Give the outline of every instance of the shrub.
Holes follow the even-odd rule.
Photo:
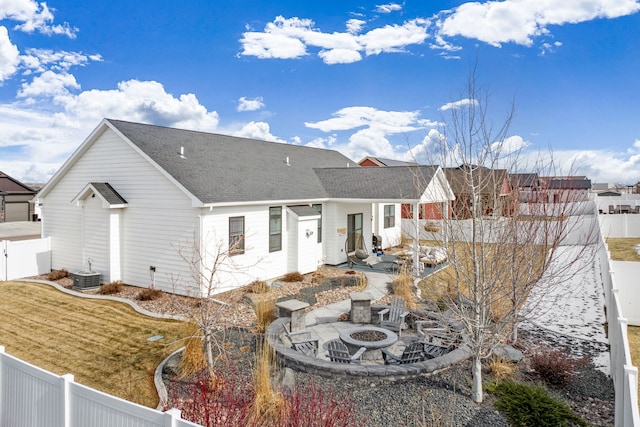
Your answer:
[[[180,360],[180,374],[181,378],[189,377],[202,371],[204,371],[206,364],[201,335],[198,325],[194,323],[186,323],[185,330],[186,339],[185,340],[185,347]]]
[[[392,285],[392,293],[405,299],[409,308],[414,308],[415,304],[413,300],[413,277],[405,267],[400,272],[398,276],[393,280]]]
[[[366,420],[358,420],[355,414],[358,412],[352,400],[346,396],[339,396],[333,390],[323,389],[317,386],[312,380],[297,388],[291,396],[286,399],[286,420],[281,424],[288,427],[341,427],[362,426],[366,426]]]
[[[278,425],[283,417],[285,410],[285,400],[283,394],[275,390],[272,384],[271,380],[274,368],[276,363],[275,358],[275,353],[271,347],[264,341],[258,343],[255,356],[254,379],[254,398],[251,407],[251,424],[257,425],[274,426]]]
[[[507,381],[487,387],[488,391],[499,396],[495,404],[496,408],[503,412],[511,424],[519,426],[559,427],[573,425],[587,426],[586,422],[573,413],[569,405],[550,396],[546,390],[539,386],[533,386]]]
[[[142,301],[150,301],[155,300],[161,297],[163,293],[161,290],[150,287],[148,288],[143,289],[137,294],[136,299]]]
[[[53,281],[60,280],[60,279],[68,277],[68,272],[64,269],[60,269],[62,270],[53,270],[49,273],[48,278],[48,280]]]
[[[98,294],[105,295],[111,295],[116,294],[122,291],[124,287],[121,281],[114,281],[116,282],[112,282],[105,284],[101,285],[97,292]]]
[[[285,282],[301,282],[304,280],[304,276],[301,273],[297,272],[290,272],[285,275],[282,280]]]
[[[542,380],[552,385],[562,387],[566,386],[571,383],[576,374],[576,369],[588,361],[585,359],[572,359],[565,351],[557,350],[545,349],[534,354],[531,359],[531,366],[540,376]]]
[[[251,283],[250,282],[249,288],[250,292],[254,294],[261,294],[268,293],[270,289],[270,288],[266,282],[262,280],[256,280]]]
[[[510,361],[505,360],[499,357],[494,355],[491,359],[489,363],[488,367],[495,381],[503,381],[512,378],[517,369],[516,364]]]
[[[260,297],[255,303],[256,323],[256,327],[257,331],[261,333],[265,331],[268,326],[275,318],[275,300],[264,297]]]

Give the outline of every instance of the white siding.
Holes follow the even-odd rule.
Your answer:
[[[283,224],[282,247],[281,251],[269,252],[269,205],[261,206],[215,208],[204,213],[202,220],[203,238],[209,253],[210,258],[216,254],[219,247],[224,253],[228,248],[229,217],[243,216],[245,224],[245,253],[228,258],[227,262],[219,269],[218,283],[216,292],[220,292],[250,283],[254,280],[268,280],[287,274],[288,233],[287,226],[288,219],[286,210],[283,206]]]
[[[347,258],[345,252],[345,244],[347,237],[346,233],[347,225],[347,214],[363,213],[363,234],[365,243],[368,251],[371,251],[371,244],[372,228],[371,213],[372,209],[370,203],[343,203],[327,202],[324,207],[323,216],[325,219],[324,226],[324,243],[326,258],[326,263],[330,265],[337,265],[346,262]]]
[[[107,129],[61,179],[41,201],[43,205],[43,236],[52,238],[52,269],[64,268],[71,272],[86,269],[86,261],[83,257],[82,236],[82,209],[70,202],[89,182],[108,182],[129,204],[122,211],[122,280],[128,284],[145,287],[151,285],[150,265],[156,267],[155,284],[158,288],[170,291],[174,289],[171,277],[184,277],[188,275],[186,264],[177,255],[177,248],[180,241],[192,241],[197,238],[199,209],[192,207],[190,198],[111,130]],[[98,246],[108,248],[109,239],[107,234]],[[109,276],[109,268],[102,273]]]
[[[401,235],[402,231],[401,222],[401,204],[394,204],[395,223],[394,227],[386,228],[384,226],[384,206],[391,204],[389,203],[375,203],[372,205],[373,219],[373,233],[382,237],[382,241],[384,249],[399,245],[401,241]],[[368,239],[366,242],[368,246],[372,244],[372,239]],[[367,248],[371,251],[371,247]]]

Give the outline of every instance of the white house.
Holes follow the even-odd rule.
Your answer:
[[[361,168],[356,163],[335,151],[106,119],[99,125],[38,194],[43,216],[43,237],[52,237],[52,268],[71,271],[90,270],[99,272],[103,283],[120,280],[128,284],[146,287],[150,285],[171,292],[192,293],[193,274],[179,252],[207,254],[205,262],[197,267],[206,269],[218,253],[232,251],[216,274],[217,292],[245,285],[256,279],[272,279],[294,271],[305,273],[314,271],[322,264],[338,265],[347,261],[346,251],[354,249],[347,239],[362,235],[369,243],[373,232],[380,232],[372,219],[372,205],[378,203],[384,215],[384,206],[435,199],[451,192],[439,166],[383,168]],[[400,238],[400,211],[387,208],[387,224],[386,237],[391,240]],[[418,172],[427,179],[417,186],[412,178]]]

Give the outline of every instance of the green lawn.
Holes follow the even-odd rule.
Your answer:
[[[140,315],[129,306],[118,302],[86,299],[66,294],[46,285],[21,282],[0,282],[0,345],[4,345],[7,353],[59,375],[71,373],[77,382],[110,394],[154,408],[158,402],[152,379],[155,368],[171,352],[182,346],[179,340],[184,333],[184,323],[170,320],[162,320]],[[163,339],[151,342],[146,339],[161,334]]]

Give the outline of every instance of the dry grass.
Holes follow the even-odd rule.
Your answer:
[[[408,268],[403,268],[398,275],[392,282],[392,288],[393,294],[401,297],[407,302],[407,307],[411,308],[415,308],[416,306],[413,295],[413,277],[411,273]]]
[[[611,259],[617,261],[640,261],[640,257],[634,246],[640,245],[640,238],[609,238],[605,240],[611,254]]]
[[[258,345],[255,356],[254,387],[255,393],[252,408],[252,416],[253,424],[258,425],[280,425],[280,421],[285,415],[285,401],[282,394],[275,391],[271,381],[272,376],[275,365],[275,354],[271,347],[264,341]]]
[[[184,335],[184,323],[176,321],[155,319],[141,315],[125,304],[111,301],[88,300],[64,294],[46,285],[20,282],[2,282],[0,286],[0,345],[5,345],[7,353],[59,375],[70,373],[75,376],[75,381],[102,391],[155,408],[158,402],[152,383],[153,371],[166,356],[184,344],[179,339]],[[158,335],[164,335],[163,339],[151,342],[146,339]]]
[[[517,371],[517,365],[513,362],[504,360],[501,358],[494,355],[489,362],[488,367],[491,374],[493,378],[496,382],[500,382],[505,380],[512,379],[514,375]]]
[[[205,369],[206,363],[200,330],[197,324],[190,322],[185,324],[185,349],[180,360],[180,373],[181,377],[185,378],[195,374]]]
[[[485,265],[490,267],[481,272],[481,277],[485,277],[487,281],[486,285],[491,299],[491,315],[493,319],[501,319],[513,309],[513,303],[511,296],[514,285],[511,274],[517,271],[519,276],[516,280],[518,287],[530,279],[529,274],[538,274],[547,249],[542,246],[527,246],[523,245],[513,246],[507,246],[503,244],[486,244],[476,244],[476,248]],[[458,293],[471,298],[470,283],[474,278],[471,245],[463,243],[455,247],[456,259],[451,259],[451,264],[420,282],[419,287],[422,298],[443,303],[455,299]],[[513,258],[507,258],[509,251],[518,253],[515,259],[528,260],[529,265],[523,265],[518,269],[512,270],[511,265]],[[540,265],[530,264],[538,260]],[[518,291],[519,295],[527,289]]]
[[[256,328],[257,332],[261,333],[265,332],[269,324],[271,324],[275,319],[275,301],[273,298],[269,298],[265,296],[261,296],[255,303],[256,321]]]

